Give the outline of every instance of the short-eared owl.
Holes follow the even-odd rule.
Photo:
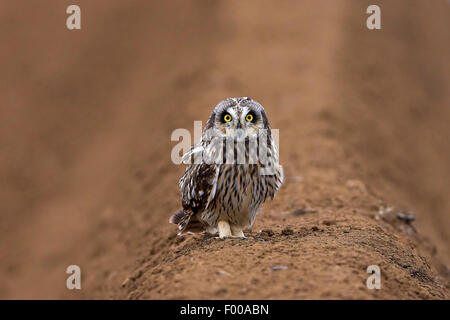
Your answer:
[[[203,131],[200,141],[191,148],[183,157],[183,162],[188,164],[185,172],[179,182],[182,199],[182,209],[177,212],[170,218],[170,222],[178,225],[181,232],[187,231],[196,232],[207,231],[214,234],[218,231],[220,238],[234,237],[245,238],[243,229],[253,225],[258,208],[268,197],[272,198],[283,183],[283,171],[278,162],[278,153],[264,108],[257,102],[249,98],[231,98],[221,101],[215,108],[209,118]]]

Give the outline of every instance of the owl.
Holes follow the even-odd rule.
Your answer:
[[[276,147],[265,111],[261,104],[247,97],[242,98],[229,98],[222,101],[216,106],[208,119],[199,142],[194,145],[183,155],[182,160],[187,166],[184,174],[179,181],[182,208],[170,217],[170,222],[178,225],[181,234],[185,232],[208,232],[212,234],[218,233],[220,239],[225,239],[231,237],[245,239],[243,229],[252,227],[259,207],[268,197],[272,199],[283,182],[283,168],[278,162],[278,151]]]

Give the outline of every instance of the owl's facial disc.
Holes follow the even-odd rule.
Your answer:
[[[220,111],[218,119],[216,117],[216,127],[224,136],[233,137],[237,139],[242,139],[246,137],[254,136],[258,135],[258,131],[263,127],[262,117],[258,109],[246,106],[234,105]]]

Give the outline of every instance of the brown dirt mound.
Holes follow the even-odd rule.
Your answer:
[[[365,26],[365,10],[370,3],[365,1],[317,1],[261,2],[233,1],[213,2],[179,1],[155,4],[141,1],[117,1],[114,5],[107,1],[78,1],[85,18],[82,31],[70,32],[61,27],[60,14],[65,12],[65,5],[50,3],[46,6],[18,2],[1,4],[0,17],[9,21],[10,29],[0,29],[9,46],[0,50],[2,77],[9,82],[0,92],[5,101],[0,110],[7,126],[0,128],[2,195],[0,298],[74,298],[287,299],[316,298],[448,299],[450,251],[449,240],[450,147],[448,139],[450,64],[448,60],[450,23],[450,9],[446,1],[411,1],[381,2],[383,30],[369,31]],[[249,96],[264,104],[273,128],[280,129],[280,160],[287,180],[275,199],[262,207],[247,240],[218,240],[206,235],[176,237],[175,226],[167,224],[169,216],[180,207],[177,180],[185,169],[170,162],[170,133],[177,128],[193,129],[193,120],[206,120],[213,106],[224,97]],[[82,269],[82,291],[70,291],[65,288],[66,266],[77,263]],[[367,266],[379,265],[382,275],[381,290],[367,290]],[[398,213],[415,213],[414,223],[402,218]]]

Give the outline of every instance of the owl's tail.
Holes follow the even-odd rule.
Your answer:
[[[170,217],[169,222],[169,223],[178,224],[179,224],[184,217],[185,217],[185,213],[183,209],[180,209]]]
[[[188,211],[183,211],[185,210],[181,209],[174,214],[170,217],[169,222],[175,224],[177,224],[180,231],[179,235],[185,232],[191,232],[196,233],[204,231],[204,227],[202,223],[194,216],[192,210],[188,209]]]

